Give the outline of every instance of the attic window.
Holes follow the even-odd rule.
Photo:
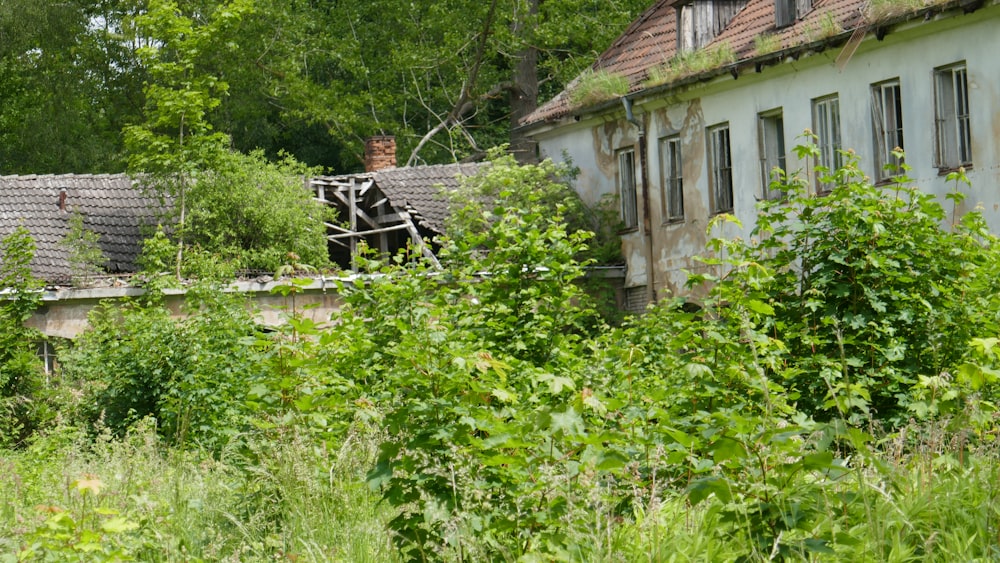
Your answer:
[[[705,46],[721,33],[733,18],[746,4],[748,0],[692,0],[677,6],[678,36],[678,52],[687,52]]]
[[[775,9],[776,19],[775,24],[776,28],[782,28],[793,24],[797,20],[802,18],[812,7],[812,0],[775,0]]]

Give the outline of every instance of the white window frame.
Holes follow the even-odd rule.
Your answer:
[[[732,213],[735,209],[730,131],[729,123],[726,122],[707,128],[707,140],[708,144],[710,181],[712,209],[712,214]]]
[[[638,229],[637,183],[636,178],[635,151],[632,147],[618,151],[616,156],[618,164],[618,186],[621,209],[621,214],[624,230]]]
[[[934,69],[935,107],[935,126],[936,138],[935,165],[942,170],[953,170],[963,166],[971,166],[972,158],[967,70],[965,62],[961,62]]]
[[[661,181],[661,197],[663,222],[681,222],[685,220],[683,190],[683,165],[681,140],[679,134],[667,137],[661,138],[659,142]]]
[[[904,127],[902,107],[901,86],[900,82],[897,78],[874,84],[871,88],[872,99],[871,103],[875,153],[875,177],[881,181],[889,180],[900,172],[885,168],[888,164],[898,166],[903,163],[891,154],[896,148],[905,149],[904,142]]]
[[[784,135],[783,112],[781,108],[758,113],[758,134],[762,187],[762,192],[764,199],[780,199],[785,196],[783,190],[771,190],[771,182],[778,179],[773,177],[773,172],[776,167],[786,172],[787,155]]]
[[[839,97],[836,93],[818,98],[812,99],[812,115],[813,129],[819,149],[819,156],[817,164],[826,170],[826,174],[832,174],[843,166],[843,162],[839,102]],[[817,192],[822,193],[830,192],[832,185],[817,180]]]
[[[53,343],[48,340],[38,340],[36,343],[36,353],[43,365],[46,376],[46,382],[48,382],[50,376],[54,375],[57,369],[58,363],[57,351]]]

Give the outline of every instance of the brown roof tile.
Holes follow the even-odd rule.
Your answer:
[[[71,274],[68,261],[68,252],[62,243],[69,231],[69,220],[74,212],[82,214],[85,228],[99,235],[99,244],[107,260],[106,269],[110,272],[130,272],[135,270],[135,260],[141,249],[143,229],[154,224],[163,208],[155,198],[144,195],[129,177],[122,175],[27,175],[23,176],[0,176],[0,238],[9,234],[20,224],[30,230],[36,245],[36,254],[32,264],[33,274],[47,281],[59,283],[68,281]],[[66,211],[60,210],[59,197],[62,189],[66,190]]]
[[[385,169],[375,172],[373,176],[377,186],[396,208],[409,211],[417,224],[437,233],[444,233],[444,222],[448,214],[448,200],[441,191],[458,188],[461,176],[475,176],[487,163],[464,163],[460,164],[436,165]]]

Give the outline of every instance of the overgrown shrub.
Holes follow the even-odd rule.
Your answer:
[[[913,415],[926,415],[929,407],[917,398],[920,380],[954,372],[969,352],[973,337],[997,334],[1000,329],[994,309],[1000,263],[996,238],[990,234],[978,210],[951,219],[939,201],[909,184],[905,166],[891,184],[874,186],[859,169],[856,156],[845,153],[847,164],[838,171],[819,171],[833,184],[829,195],[811,197],[805,176],[784,176],[775,187],[788,195],[784,200],[762,202],[750,240],[716,241],[717,254],[727,256],[728,273],[711,279],[733,302],[740,301],[760,312],[760,329],[780,340],[787,349],[787,368],[782,376],[791,398],[804,412],[823,417],[848,416],[856,422],[874,418],[897,425]],[[798,149],[802,157],[815,158],[816,145],[803,145]],[[952,199],[962,198],[958,176]]]
[[[41,333],[24,325],[39,306],[41,282],[32,275],[30,266],[36,246],[27,229],[19,227],[0,240],[0,336],[0,447],[20,443],[31,434],[43,417],[45,403],[40,399],[43,388],[43,367],[34,349],[42,337]]]
[[[255,352],[244,340],[255,333],[256,327],[243,299],[207,286],[189,288],[185,302],[185,318],[178,320],[161,300],[101,305],[90,314],[90,328],[77,339],[76,346],[61,359],[65,375],[86,389],[81,404],[90,422],[99,421],[120,435],[140,420],[150,416],[157,421],[161,433],[173,444],[192,443],[216,451],[249,425],[245,392],[261,376]]]

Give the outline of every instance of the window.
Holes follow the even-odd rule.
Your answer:
[[[688,52],[701,48],[707,45],[724,30],[729,23],[746,5],[746,0],[683,0],[676,4],[677,32],[677,49],[679,53]]]
[[[661,175],[663,215],[664,220],[672,222],[684,220],[683,186],[682,171],[681,142],[679,136],[672,136],[660,140]]]
[[[765,199],[780,199],[784,194],[779,190],[770,190],[774,168],[786,169],[786,155],[783,125],[783,114],[780,109],[760,114],[758,119],[759,147],[763,193]]]
[[[708,128],[710,177],[712,193],[713,213],[733,212],[734,201],[730,144],[730,133],[728,123]]]
[[[637,228],[638,224],[635,161],[635,153],[632,148],[618,152],[619,180],[619,192],[621,204],[621,211],[624,228],[629,229]]]
[[[812,100],[813,130],[817,138],[819,153],[818,165],[826,169],[827,173],[832,173],[843,166],[843,160],[840,151],[842,147],[841,143],[839,105],[839,99],[837,95],[833,95]],[[831,187],[830,184],[819,182],[816,190],[821,193],[829,191]]]
[[[57,353],[53,344],[46,340],[41,340],[36,343],[36,354],[42,361],[46,376],[54,375],[57,365]]]
[[[954,169],[972,162],[971,146],[970,122],[966,66],[962,63],[935,70],[935,89],[936,105],[935,118],[936,140],[936,164],[939,168]]]
[[[896,148],[904,149],[902,110],[900,86],[898,79],[877,84],[872,86],[872,112],[875,141],[876,168],[875,175],[880,180],[887,180],[898,172],[893,168],[902,164],[892,153]],[[886,171],[886,165],[891,169]]]
[[[804,16],[812,7],[812,0],[775,0],[775,24],[777,28],[781,28],[791,25],[798,19]]]

